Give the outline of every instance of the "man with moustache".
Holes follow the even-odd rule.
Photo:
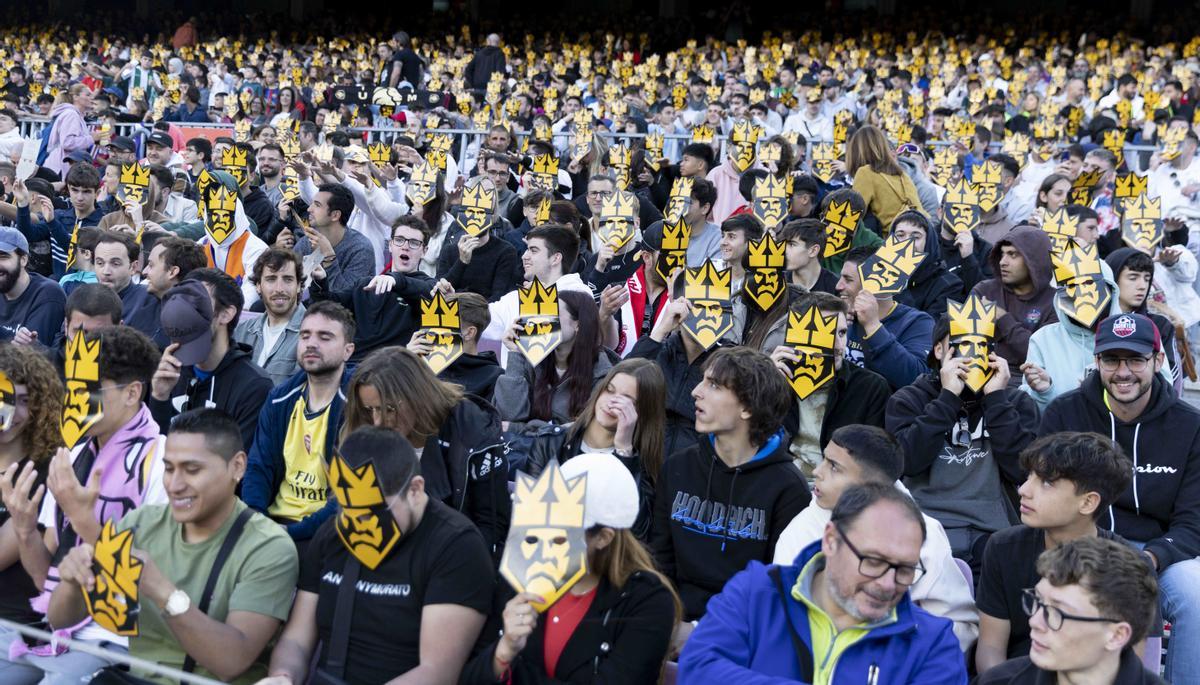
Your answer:
[[[257,172],[261,182],[259,187],[274,208],[283,200],[282,184],[282,172],[284,161],[283,149],[277,144],[269,143],[260,147],[256,155],[257,165]]]
[[[299,368],[296,351],[301,322],[305,315],[306,307],[299,301],[304,282],[302,261],[299,255],[291,250],[273,247],[264,252],[256,262],[250,279],[265,307],[265,313],[261,316],[239,322],[234,332],[235,341],[253,348],[252,358],[269,376],[273,384],[278,385],[291,377]]]
[[[29,247],[25,237],[18,229],[11,227],[0,227],[0,295],[0,338],[27,344],[36,340],[52,341],[62,324],[64,316],[65,295],[57,283],[43,276],[28,271]]]

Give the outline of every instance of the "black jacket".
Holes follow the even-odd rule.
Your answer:
[[[497,72],[504,74],[506,67],[505,57],[501,48],[494,46],[483,46],[474,56],[465,68],[464,77],[469,87],[480,92],[485,91],[492,73]]]
[[[580,454],[583,435],[583,429],[572,434],[573,423],[564,425],[552,424],[544,424],[528,430],[532,431],[528,458],[522,470],[536,478],[552,460],[561,464]],[[650,524],[650,515],[654,492],[654,484],[643,467],[640,456],[635,447],[630,459],[618,458],[630,471],[638,485],[639,497],[639,512],[632,529],[635,536],[644,541],[648,539]]]
[[[703,368],[711,352],[728,344],[723,341],[698,356],[690,365],[681,335],[685,334],[678,330],[668,336],[662,343],[655,341],[648,335],[638,339],[627,357],[648,359],[657,363],[664,374],[667,389],[665,439],[664,454],[669,455],[695,445],[699,436],[694,429],[695,420],[694,401],[690,394],[703,377]]]
[[[465,395],[451,411],[438,433],[426,440],[421,457],[421,474],[426,482],[425,489],[428,494],[467,516],[479,529],[497,562],[503,548],[511,516],[511,502],[507,487],[508,468],[505,460],[498,413],[490,403],[474,395]]]
[[[1161,374],[1154,374],[1149,405],[1135,421],[1125,423],[1107,409],[1098,372],[1092,371],[1079,387],[1058,397],[1046,408],[1039,431],[1043,435],[1066,430],[1096,432],[1117,442],[1134,463],[1132,484],[1097,522],[1129,540],[1145,543],[1145,550],[1154,553],[1161,571],[1174,563],[1200,555],[1200,411],[1176,396]]]
[[[696,445],[668,457],[656,486],[650,546],[659,568],[675,583],[684,605],[684,620],[701,618],[711,596],[720,592],[726,582],[753,560],[770,563],[780,534],[790,521],[812,501],[806,481],[788,451],[789,439],[785,431],[779,430],[749,462],[729,468],[715,453],[711,436],[701,436]]]
[[[545,620],[539,621],[522,651],[511,663],[511,681],[497,680],[493,677],[494,654],[503,625],[502,613],[505,605],[515,594],[507,583],[498,583],[494,610],[482,635],[493,639],[466,664],[458,682],[463,685],[478,685],[509,682],[513,685],[564,683],[654,683],[658,680],[675,625],[675,605],[670,591],[655,574],[639,570],[630,575],[623,586],[618,588],[601,578],[594,599],[562,650],[553,675],[545,673]]]
[[[890,391],[887,381],[881,375],[844,360],[841,369],[837,371],[831,384],[820,434],[820,446],[823,451],[830,439],[833,431],[845,425],[862,424],[883,427],[885,409]],[[784,426],[794,434],[799,430],[799,399],[791,403]]]
[[[357,327],[355,338],[355,351],[350,361],[356,364],[373,350],[391,345],[407,345],[420,323],[420,304],[423,297],[428,297],[435,283],[433,279],[418,271],[407,274],[393,272],[389,274],[396,280],[396,287],[390,292],[380,295],[363,289],[372,279],[364,278],[345,291],[332,291],[327,288],[328,280],[313,280],[309,291],[313,299],[331,299],[353,311]]]
[[[1136,311],[1146,316],[1152,320],[1159,331],[1162,347],[1175,377],[1179,378],[1183,372],[1180,365],[1176,342],[1176,332],[1174,324],[1167,317],[1160,314],[1148,311],[1147,305],[1150,300],[1149,290],[1141,305]],[[1120,272],[1130,257],[1140,252],[1136,248],[1122,247],[1110,253],[1105,259],[1112,272],[1113,279],[1119,282]],[[1106,237],[1121,231],[1111,231]],[[1151,277],[1151,287],[1153,284],[1153,271]]]
[[[959,277],[949,271],[944,263],[939,249],[928,249],[922,260],[913,273],[905,290],[894,297],[896,301],[927,313],[936,320],[948,311],[947,299],[961,300],[964,292],[963,283]]]
[[[244,211],[247,217],[251,219],[259,229],[260,236],[270,226],[272,219],[278,217],[278,212],[260,187],[253,187],[242,200]]]
[[[200,382],[194,374],[195,366],[184,366],[168,401],[160,401],[151,396],[146,399],[154,419],[163,431],[167,432],[174,416],[192,409],[203,408],[210,402],[238,422],[242,435],[244,449],[249,450],[254,438],[260,412],[272,387],[271,381],[253,361],[251,347],[233,342],[230,348],[209,378]]]
[[[447,279],[456,290],[479,294],[490,302],[496,301],[519,285],[514,276],[521,270],[518,256],[513,246],[500,237],[508,230],[496,227],[485,244],[476,249],[469,264],[464,264],[459,260],[458,242],[466,231],[454,225],[449,231],[438,259],[437,270],[439,277]]]
[[[963,289],[956,299],[961,302],[976,284],[993,276],[991,266],[988,260],[992,245],[979,236],[977,232],[972,231],[974,238],[974,246],[972,254],[968,258],[963,258],[953,240],[939,237],[938,242],[943,262],[950,273],[958,277],[962,283]]]
[[[1045,671],[1033,664],[1028,656],[1004,661],[973,680],[971,685],[1056,685],[1058,681],[1057,672]],[[1165,680],[1145,669],[1141,661],[1130,646],[1121,652],[1119,669],[1113,685],[1167,685]]]
[[[475,355],[464,353],[438,375],[444,381],[462,385],[467,393],[489,400],[493,395],[496,380],[503,372],[494,352],[485,351]]]

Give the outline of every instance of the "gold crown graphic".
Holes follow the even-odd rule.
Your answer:
[[[71,340],[67,342],[65,361],[65,376],[68,381],[78,381],[88,383],[99,382],[98,358],[100,351],[100,338],[88,343],[85,339],[82,329],[77,331]]]
[[[972,294],[963,304],[949,299],[948,303],[950,322],[950,338],[967,335],[975,335],[993,339],[995,332],[995,319],[996,309],[995,305],[986,299]]]
[[[906,275],[911,275],[923,258],[924,254],[916,250],[916,244],[914,239],[910,238],[902,241],[898,240],[893,236],[886,241],[883,245],[879,247],[874,256],[883,262],[893,265],[897,270]]]
[[[693,178],[687,177],[680,177],[673,182],[670,194],[671,197],[691,197],[693,186]]]
[[[1059,240],[1067,238],[1075,238],[1078,226],[1078,217],[1069,215],[1064,207],[1062,209],[1047,213],[1043,220],[1042,228],[1047,235],[1051,237],[1053,243],[1055,236],[1059,236]]]
[[[831,202],[823,218],[826,223],[836,225],[848,231],[854,231],[857,227],[863,212],[854,212],[851,208],[850,201],[845,202]]]
[[[329,477],[330,488],[337,494],[337,499],[343,508],[370,508],[384,504],[385,497],[377,478],[373,462],[369,461],[357,468],[350,467],[340,455],[334,455],[330,468]]]
[[[243,168],[248,165],[248,154],[246,150],[236,146],[231,146],[226,148],[222,152],[222,165],[226,167]]]
[[[205,206],[208,211],[223,211],[234,212],[236,209],[237,193],[229,190],[223,185],[219,185],[211,190],[206,200]]]
[[[133,556],[133,528],[117,533],[113,521],[109,520],[104,525],[94,548],[94,561],[110,579],[117,584],[116,593],[131,598],[136,598],[138,594],[137,581],[143,562]]]
[[[765,233],[758,241],[751,241],[748,245],[748,263],[750,269],[782,269],[785,264],[785,243],[776,241],[770,233]]]
[[[422,298],[421,307],[421,328],[443,328],[458,330],[460,325],[458,301],[447,301],[439,290],[432,300]]]
[[[663,233],[661,246],[661,250],[666,251],[686,250],[690,237],[690,229],[685,221],[681,220],[677,223],[663,222]]]
[[[386,163],[390,161],[391,152],[387,144],[383,143],[372,143],[368,145],[368,154],[371,162],[377,165]]]
[[[1156,220],[1161,218],[1161,198],[1150,198],[1144,193],[1143,193],[1125,203],[1122,218],[1125,220]]]
[[[1070,238],[1063,249],[1051,253],[1052,260],[1055,269],[1054,273],[1056,281],[1060,284],[1065,284],[1077,279],[1088,277],[1100,277],[1102,273],[1099,257],[1095,245],[1082,245]]]
[[[785,342],[790,345],[801,345],[830,350],[834,349],[836,333],[837,314],[827,317],[822,315],[817,307],[813,306],[801,314],[793,311],[789,315]]]
[[[706,125],[702,125],[694,128],[692,132],[691,142],[696,143],[712,143],[715,135],[714,129],[711,127]]]
[[[1032,133],[1034,138],[1040,140],[1057,140],[1060,135],[1060,128],[1058,124],[1050,119],[1041,118],[1034,121],[1032,128]]]
[[[763,199],[767,198],[782,199],[787,198],[787,188],[785,182],[772,174],[769,174],[755,181],[753,192],[754,199]]]
[[[417,183],[422,182],[432,184],[438,183],[439,171],[428,159],[424,159],[414,166],[410,178],[410,183]]]
[[[631,166],[631,151],[629,147],[623,144],[619,144],[610,148],[609,155],[609,166],[627,168]]]
[[[150,168],[137,163],[121,166],[119,182],[124,185],[130,185],[144,187],[148,187],[150,180]]]
[[[1085,191],[1090,189],[1098,183],[1102,174],[1099,169],[1088,172],[1081,172],[1072,183],[1073,190],[1078,191]]]
[[[832,161],[838,159],[837,149],[833,143],[819,143],[813,146],[813,161]]]
[[[426,152],[425,160],[440,173],[446,171],[447,159],[447,153],[442,150],[431,149]]]
[[[1114,197],[1121,198],[1129,198],[1144,194],[1148,186],[1148,176],[1141,176],[1133,172],[1117,176],[1115,184]]]
[[[437,133],[432,136],[429,143],[429,149],[445,153],[449,151],[451,147],[451,139],[449,134],[443,133]]]
[[[944,195],[943,202],[947,204],[958,204],[979,205],[979,196],[974,186],[969,182],[964,179],[961,179],[949,185]]]
[[[1002,180],[1002,166],[997,162],[991,160],[987,160],[982,163],[972,165],[972,180],[975,185],[986,184],[999,185]]]
[[[489,214],[494,211],[496,205],[497,195],[496,190],[491,188],[485,188],[482,183],[468,185],[464,188],[462,198],[460,204],[461,208],[472,208],[485,210]]]
[[[550,175],[557,177],[559,166],[559,159],[551,154],[539,154],[534,157],[531,169],[532,173]]]
[[[707,260],[704,265],[696,269],[686,269],[685,274],[685,282],[684,297],[690,300],[728,300],[731,295],[731,273],[729,269],[718,270],[713,264],[711,260]]]
[[[762,131],[759,127],[755,126],[750,122],[746,120],[740,120],[735,123],[729,139],[735,144],[747,143],[752,144],[757,143]]]
[[[622,218],[632,222],[638,211],[638,202],[636,196],[632,193],[624,191],[618,191],[603,200],[599,218],[601,222],[615,218]]]
[[[552,203],[550,198],[546,197],[542,199],[537,208],[535,218],[536,225],[540,226],[549,222]]]
[[[568,481],[557,467],[545,471],[540,478],[536,479],[519,471],[515,488],[512,509],[511,527],[551,527],[578,528],[584,526],[584,506],[586,490],[586,473]]]
[[[523,317],[532,316],[559,316],[558,306],[557,289],[555,285],[546,287],[536,277],[529,288],[522,288],[518,291],[519,299],[519,316]]]
[[[645,150],[650,154],[659,157],[661,157],[664,144],[664,136],[660,133],[651,133],[646,136],[645,141]]]
[[[1120,129],[1109,129],[1103,132],[1101,146],[1111,151],[1117,151],[1123,149],[1125,142],[1125,133]]]

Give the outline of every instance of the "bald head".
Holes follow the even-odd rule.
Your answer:
[[[496,47],[500,47],[500,38],[498,34],[493,33],[486,36],[486,45]]]

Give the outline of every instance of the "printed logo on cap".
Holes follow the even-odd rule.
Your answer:
[[[1126,338],[1135,333],[1137,327],[1136,322],[1132,317],[1126,316],[1122,316],[1115,321],[1112,329],[1114,334],[1121,338]]]

